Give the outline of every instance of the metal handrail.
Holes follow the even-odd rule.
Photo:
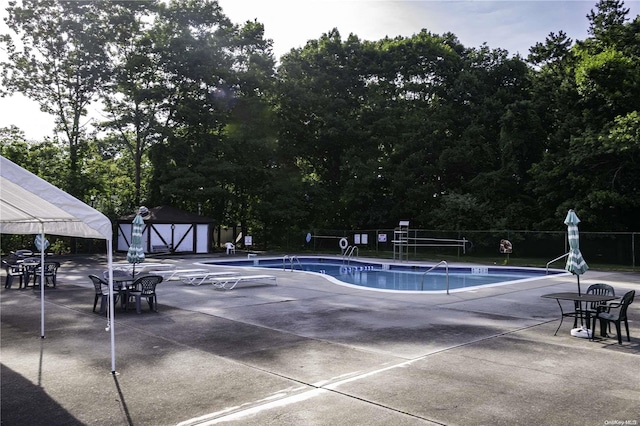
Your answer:
[[[567,253],[554,259],[548,262],[547,261],[546,268],[546,274],[548,274],[549,266],[551,264],[563,258],[568,256],[571,253]]]
[[[286,261],[289,260],[290,267],[291,269],[289,270],[293,271],[294,269],[294,261],[296,261],[298,265],[299,265],[301,270],[304,270],[297,256],[293,255],[292,256],[286,255],[283,258],[283,270],[286,270]]]
[[[348,260],[346,264],[350,264],[350,260],[353,256],[353,253],[356,252],[356,257],[357,255],[358,257],[359,253],[358,247],[354,245],[355,246],[351,246],[347,247],[343,256],[343,264],[346,258]]]
[[[293,272],[294,268],[294,260],[295,260],[300,268],[300,270],[304,270],[304,269],[301,264],[297,256],[292,256],[291,259],[291,269]]]
[[[446,291],[448,295],[449,293],[449,277],[448,264],[447,262],[443,260],[429,269],[423,274],[422,279],[421,287],[421,291],[424,291],[424,279],[427,273],[435,269],[439,266],[443,264],[445,265],[446,271]]]

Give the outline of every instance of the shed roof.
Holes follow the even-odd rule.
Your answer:
[[[155,207],[149,209],[150,215],[144,218],[145,223],[160,223],[187,224],[199,223],[203,224],[214,223],[214,219],[202,216],[173,207],[164,205]],[[137,214],[133,213],[132,214],[119,218],[118,222],[131,222]]]

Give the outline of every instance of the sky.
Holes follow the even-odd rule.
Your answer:
[[[379,40],[387,36],[391,38],[398,36],[410,37],[424,29],[439,35],[449,32],[454,33],[465,47],[480,47],[484,42],[492,49],[500,48],[506,50],[512,55],[518,53],[526,57],[530,48],[538,42],[544,42],[549,33],[563,31],[573,40],[583,40],[587,38],[588,22],[586,15],[597,5],[597,0],[573,0],[569,1],[547,0],[522,1],[516,0],[476,0],[472,1],[436,0],[416,0],[402,1],[380,0],[218,0],[224,14],[237,24],[255,20],[265,25],[265,38],[273,39],[273,52],[277,58],[295,48],[302,48],[308,40],[317,39],[334,28],[338,29],[344,41],[352,32],[362,40]],[[0,128],[14,124],[24,131],[28,139],[38,140],[52,135],[53,119],[48,115],[40,112],[37,104],[19,95],[15,95],[10,98],[0,98]],[[640,0],[625,0],[625,6],[631,10],[628,16],[632,18],[640,14]],[[4,20],[6,0],[0,0],[2,7],[0,15]],[[0,34],[9,33],[4,21],[0,25]],[[4,52],[0,50],[0,61],[5,59]]]

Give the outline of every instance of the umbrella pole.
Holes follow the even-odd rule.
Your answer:
[[[580,281],[580,276],[579,274],[575,276],[577,276],[578,291],[580,297],[581,294]]]

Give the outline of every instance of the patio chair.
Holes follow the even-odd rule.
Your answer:
[[[24,249],[19,249],[21,250],[17,250],[13,253],[20,259],[24,259],[24,258],[33,256],[33,252],[32,250]]]
[[[95,293],[93,308],[93,312],[95,312],[98,300],[101,300],[100,310],[100,314],[105,314],[109,303],[109,286],[107,282],[99,277],[92,274],[88,276],[92,281],[94,285]],[[114,292],[114,306],[116,306],[119,295],[118,293]]]
[[[28,257],[23,259],[22,264],[22,269],[24,276],[24,287],[27,288],[33,276],[33,286],[35,286],[37,281],[36,274],[36,270],[39,268],[41,259],[38,257]]]
[[[23,282],[23,277],[24,275],[21,266],[18,264],[11,263],[11,262],[3,259],[2,264],[6,271],[6,275],[5,288],[10,289],[13,284],[14,277],[17,277],[19,280],[19,288],[22,288]]]
[[[615,296],[615,292],[614,288],[610,285],[602,283],[596,283],[598,284],[593,284],[588,287],[586,294],[603,295],[611,296]],[[605,311],[607,307],[609,302],[592,302],[586,304],[586,310],[590,316],[595,314],[599,311]],[[609,329],[610,331],[610,324]]]
[[[54,289],[56,288],[57,280],[57,271],[60,266],[60,262],[45,262],[44,267],[44,276],[46,285],[52,284]],[[40,281],[41,279],[41,270],[38,266],[35,271],[36,279]]]
[[[593,318],[593,323],[592,330],[595,330],[596,320],[600,320],[601,334],[606,337],[604,332],[606,324],[615,323],[619,345],[622,344],[621,327],[621,323],[624,322],[627,335],[627,340],[630,342],[629,328],[627,314],[628,306],[634,301],[635,291],[631,290],[625,294],[620,302],[613,302],[606,306],[606,310],[599,311]]]
[[[231,254],[235,254],[235,246],[233,243],[229,242],[227,242],[226,244],[225,242],[226,253],[227,255]]]
[[[126,300],[125,311],[129,302],[133,299],[135,300],[136,307],[136,311],[139,315],[141,312],[141,301],[143,298],[147,299],[150,309],[158,313],[157,303],[156,285],[163,281],[163,277],[158,275],[147,275],[137,278],[134,282],[131,289],[126,291]]]

